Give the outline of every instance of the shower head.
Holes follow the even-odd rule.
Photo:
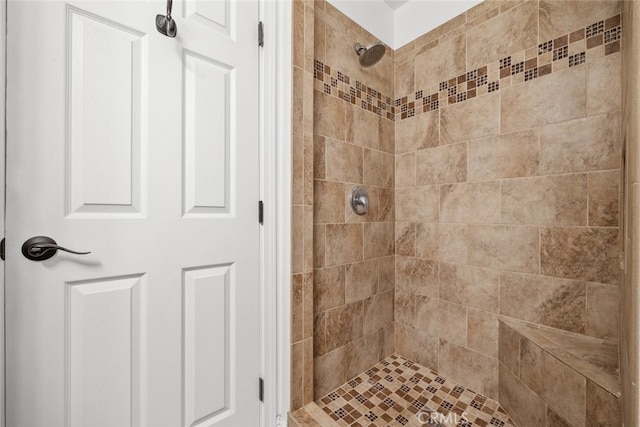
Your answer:
[[[359,44],[359,43],[355,45],[355,51],[359,56],[359,60],[360,64],[364,67],[369,67],[375,64],[381,60],[385,54],[386,48],[383,43],[378,41],[370,44],[366,46]]]

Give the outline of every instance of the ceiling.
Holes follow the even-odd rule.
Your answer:
[[[380,40],[393,49],[397,49],[418,37],[455,17],[482,1],[480,0],[327,0],[333,5]]]
[[[410,0],[383,0],[386,4],[394,10],[396,10],[403,5],[409,1]]]

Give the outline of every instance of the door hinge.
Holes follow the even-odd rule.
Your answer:
[[[5,238],[2,238],[1,242],[0,240],[0,258],[1,260],[5,260]]]
[[[262,47],[264,46],[264,26],[262,21],[260,21],[258,25],[258,36],[259,46]]]
[[[264,402],[264,382],[263,378],[259,378],[259,398],[260,402]]]
[[[258,206],[258,216],[259,224],[263,225],[264,215],[264,205],[263,201],[259,201]]]

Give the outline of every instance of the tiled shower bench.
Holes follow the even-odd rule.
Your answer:
[[[620,426],[620,388],[618,376],[618,348],[616,343],[550,328],[515,321],[501,320],[499,340],[499,402],[519,427],[562,426],[580,427],[585,426]]]

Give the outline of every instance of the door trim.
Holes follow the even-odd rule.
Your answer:
[[[261,252],[264,263],[263,276],[263,372],[265,380],[265,400],[263,409],[263,425],[286,426],[290,400],[290,321],[291,269],[290,265],[291,239],[290,223],[291,177],[291,21],[292,12],[291,0],[280,1],[260,0],[260,18],[264,23],[264,46],[261,50],[261,114],[261,134],[263,138],[261,157],[263,172],[263,185],[261,192],[264,201],[265,225],[262,230],[263,234]]]
[[[261,79],[260,86],[260,127],[261,197],[265,202],[265,221],[261,231],[261,300],[262,308],[261,373],[265,381],[265,401],[261,408],[261,425],[286,426],[290,395],[290,214],[291,160],[291,0],[277,1],[259,0],[260,18],[265,24],[265,45],[260,54]],[[6,46],[7,0],[0,0],[0,95],[0,168],[0,230],[5,231],[6,139]],[[5,427],[5,348],[4,328],[5,314],[4,293],[5,285],[4,262],[0,262],[0,385],[0,427]]]
[[[6,58],[7,0],[0,0],[0,34],[2,34],[0,41],[0,136],[0,166],[1,170],[0,175],[0,230],[2,230],[2,235],[0,239],[5,237],[5,218],[6,202],[5,187],[6,183],[5,179],[6,175],[6,122]],[[0,371],[0,427],[5,427],[5,315],[5,304],[4,300],[5,290],[5,266],[4,261],[0,261],[0,353],[0,361],[2,368]]]

